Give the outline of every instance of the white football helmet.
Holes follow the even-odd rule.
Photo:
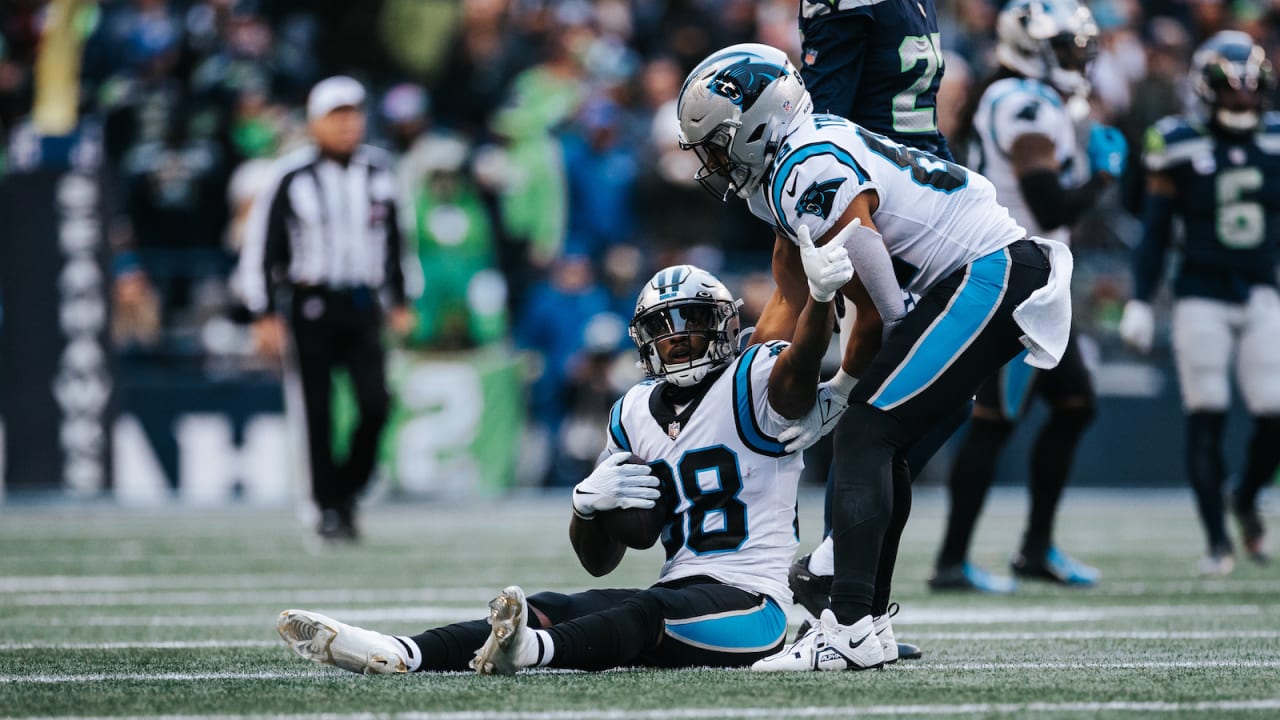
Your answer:
[[[1013,0],[1000,13],[997,19],[997,39],[996,58],[1001,65],[1024,76],[1046,82],[1067,96],[1087,93],[1089,87],[1085,72],[1097,53],[1098,26],[1089,8],[1077,0]]]
[[[687,76],[678,98],[679,140],[682,148],[695,150],[704,164],[694,177],[710,192],[723,200],[732,192],[745,199],[759,186],[790,124],[796,119],[812,113],[812,101],[798,71],[791,63],[784,52],[768,45],[745,43],[727,47],[708,56]]]
[[[731,363],[738,353],[738,337],[740,330],[738,311],[741,301],[734,298],[725,285],[709,272],[691,265],[677,265],[660,270],[646,283],[637,300],[635,314],[629,328],[630,335],[639,350],[641,365],[649,377],[662,379],[677,386],[692,386],[702,381],[710,371]],[[704,354],[679,362],[665,362],[658,350],[658,342],[676,336],[696,334],[706,337],[709,343]]]

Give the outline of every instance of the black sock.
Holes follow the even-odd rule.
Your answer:
[[[834,466],[836,480],[832,506],[835,573],[831,593],[830,607],[841,624],[850,624],[871,613],[874,600],[878,569],[885,538],[893,518],[895,445],[892,440],[899,422],[886,412],[862,403],[850,406],[835,428],[834,442],[837,449]]]
[[[1248,459],[1243,477],[1235,495],[1236,506],[1244,510],[1255,508],[1258,492],[1274,480],[1277,469],[1280,465],[1280,415],[1256,416],[1254,422],[1254,432],[1250,442]]]
[[[950,505],[947,527],[936,564],[940,568],[957,565],[966,560],[973,533],[985,502],[985,498],[994,479],[998,457],[1014,426],[1008,421],[974,417],[971,421],[970,427],[953,466],[949,481]]]
[[[490,634],[490,626],[486,620],[474,620],[433,629],[411,638],[422,652],[423,659],[418,671],[466,671],[470,669],[469,664],[475,653],[484,643]]]
[[[554,625],[546,629],[554,643],[554,655],[550,667],[597,671],[628,665],[646,651],[654,648],[661,639],[664,626],[663,605],[651,593],[640,591],[613,608]]]
[[[1199,516],[1206,533],[1210,553],[1231,552],[1232,545],[1225,531],[1223,492],[1225,473],[1222,449],[1222,438],[1226,415],[1222,412],[1192,412],[1187,419],[1187,445],[1189,478],[1196,498]]]
[[[894,460],[893,477],[893,504],[890,524],[883,543],[878,563],[875,589],[871,611],[874,618],[886,613],[890,602],[892,581],[900,540],[909,516],[912,502],[911,474],[905,457],[900,455]]]
[[[1027,529],[1024,536],[1022,552],[1024,557],[1033,558],[1044,556],[1052,542],[1053,525],[1064,488],[1070,473],[1076,449],[1080,439],[1094,417],[1093,406],[1075,406],[1055,409],[1040,431],[1032,451],[1030,486],[1030,507]]]

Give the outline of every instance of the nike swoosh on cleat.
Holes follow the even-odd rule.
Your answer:
[[[856,642],[849,640],[849,647],[855,649],[862,645],[866,640],[875,633],[869,632],[869,633]]]

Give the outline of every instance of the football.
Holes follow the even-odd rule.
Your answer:
[[[663,498],[659,498],[652,509],[633,508],[599,512],[596,517],[610,537],[633,549],[648,549],[656,543],[667,520],[667,507]],[[633,454],[627,462],[636,464],[649,464],[645,460]]]

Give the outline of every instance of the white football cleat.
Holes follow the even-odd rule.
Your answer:
[[[885,662],[884,650],[870,614],[851,625],[839,625],[830,609],[824,609],[816,622],[812,624],[809,630],[784,650],[755,662],[750,669],[754,671],[817,671],[881,669]]]
[[[409,672],[409,661],[413,651],[394,637],[345,624],[321,614],[302,610],[285,610],[278,618],[277,627],[279,634],[294,652],[304,658],[320,664],[331,665],[359,674],[392,674]]]
[[[891,622],[891,613],[887,613],[873,618],[873,626],[881,644],[885,664],[891,664],[897,662],[899,658],[898,644],[895,637]]]
[[[482,675],[513,675],[521,668],[536,664],[536,657],[530,658],[531,653],[536,655],[537,639],[527,623],[527,605],[524,591],[518,586],[513,585],[506,588],[489,603],[490,611],[488,621],[492,629],[489,637],[470,662],[470,666]]]

